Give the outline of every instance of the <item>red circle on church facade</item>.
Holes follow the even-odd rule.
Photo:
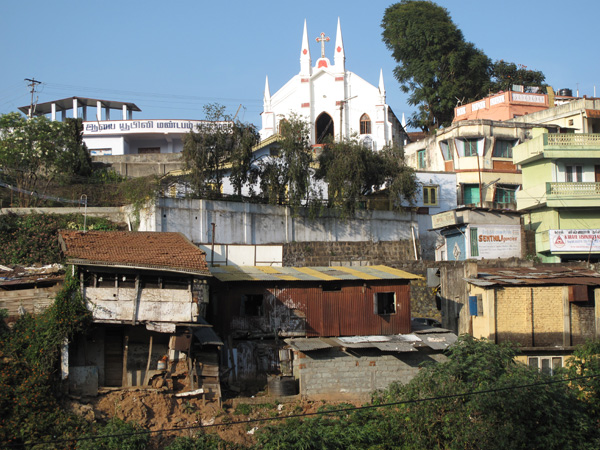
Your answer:
[[[303,52],[304,55],[308,54],[307,53],[307,49],[304,49]]]
[[[341,52],[341,48],[339,45],[337,48],[337,52]]]

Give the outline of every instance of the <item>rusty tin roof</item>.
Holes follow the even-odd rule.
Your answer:
[[[487,267],[479,272],[476,278],[464,278],[467,282],[481,287],[500,286],[554,285],[581,285],[596,286],[600,285],[600,274],[592,270],[579,267],[572,267],[560,264],[544,264],[532,267],[504,268],[495,268]]]
[[[426,332],[406,334],[382,336],[358,336],[331,338],[316,337],[314,338],[291,338],[285,339],[286,344],[296,350],[303,352],[334,348],[358,349],[369,348],[376,348],[382,351],[391,352],[404,353],[418,351],[418,348],[427,347],[436,350],[444,350],[457,341],[457,335],[448,330],[440,328],[430,329]]]

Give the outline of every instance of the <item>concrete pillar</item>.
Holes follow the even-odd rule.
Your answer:
[[[73,116],[71,116],[75,119],[78,118],[78,102],[77,98],[73,98]]]
[[[96,108],[96,119],[97,121],[101,121],[102,119],[102,103],[99,101],[97,101]]]
[[[51,105],[51,119],[52,121],[56,121],[56,103],[53,102]]]
[[[563,324],[564,322],[563,331],[563,346],[567,347],[571,345],[571,329],[570,312],[569,291],[569,287],[564,285],[563,290]]]
[[[105,111],[106,120],[110,120],[110,109],[111,108],[107,107],[106,106]]]
[[[123,105],[122,108],[122,120],[127,120],[127,105]]]
[[[83,105],[82,107],[83,111],[83,121],[87,121],[87,105]]]

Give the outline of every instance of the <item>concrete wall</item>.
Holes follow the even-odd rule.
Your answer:
[[[344,352],[339,349],[331,349],[304,353],[295,351],[293,367],[295,377],[299,379],[300,393],[305,399],[322,400],[368,400],[373,391],[386,388],[393,382],[407,383],[418,374],[420,364],[424,362],[442,362],[448,359],[441,354],[422,349],[417,352],[403,353],[386,353],[373,349],[366,349],[356,350],[352,354]]]
[[[213,238],[211,223],[215,223],[215,242],[221,244],[262,244],[323,241],[330,242],[371,242],[411,240],[411,226],[418,235],[418,226],[415,215],[409,212],[402,213],[389,211],[370,211],[360,212],[355,219],[343,220],[332,214],[313,219],[303,212],[294,218],[290,209],[286,207],[257,204],[187,199],[159,198],[153,207],[141,213],[140,222],[140,231],[160,231],[181,232],[194,243],[210,244]]]

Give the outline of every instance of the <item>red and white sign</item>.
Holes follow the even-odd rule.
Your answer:
[[[554,252],[600,252],[600,230],[549,230],[550,250]]]

